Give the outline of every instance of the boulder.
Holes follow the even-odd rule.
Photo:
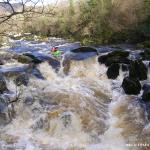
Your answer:
[[[126,94],[131,95],[136,95],[140,93],[141,89],[141,85],[138,79],[133,79],[132,77],[132,79],[128,77],[125,77],[122,83],[122,86]]]
[[[98,61],[100,62],[98,63],[106,64],[104,65],[109,66],[113,63],[119,63],[130,64],[130,61],[127,57],[129,56],[129,52],[120,50],[116,50],[118,51],[114,51],[106,55],[99,56]]]
[[[142,95],[142,100],[146,102],[150,102],[150,89],[145,91],[144,91]]]
[[[19,55],[17,58],[18,62],[25,64],[27,64],[32,63],[32,59],[30,57],[22,55]]]
[[[19,86],[23,85],[27,86],[29,81],[29,76],[25,73],[21,73],[23,74],[18,75],[15,79],[14,81],[17,86]]]
[[[8,90],[7,87],[6,82],[2,74],[0,74],[0,94],[2,94],[6,91]]]
[[[108,68],[107,73],[107,77],[110,79],[116,79],[117,78],[119,74],[119,70],[120,66],[119,64],[113,64]]]
[[[132,78],[136,78],[140,80],[146,80],[147,78],[148,69],[147,68],[141,60],[134,60],[136,61],[132,61],[129,67],[129,77]]]
[[[142,60],[150,60],[150,49],[145,49],[147,50],[143,50],[145,51],[140,53],[140,54],[142,58]]]
[[[71,50],[71,52],[78,53],[92,52],[96,52],[97,54],[97,50],[95,48],[91,47],[82,47],[75,49]]]

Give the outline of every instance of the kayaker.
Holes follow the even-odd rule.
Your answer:
[[[51,53],[53,56],[59,58],[57,57],[61,57],[62,52],[57,48],[59,47],[54,47],[51,49]]]

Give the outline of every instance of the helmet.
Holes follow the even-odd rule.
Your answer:
[[[50,50],[53,52],[57,51],[58,47],[54,47]]]

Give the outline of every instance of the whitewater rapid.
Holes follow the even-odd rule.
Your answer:
[[[146,117],[145,112],[138,102],[138,96],[129,96],[125,95],[121,87],[122,80],[125,74],[120,69],[120,76],[115,80],[109,80],[106,75],[107,68],[103,65],[99,64],[96,56],[80,61],[71,60],[68,75],[63,74],[62,70],[56,72],[47,62],[40,64],[38,68],[46,80],[42,80],[35,78],[31,78],[28,87],[22,86],[20,90],[23,91],[21,95],[21,101],[15,104],[16,116],[11,123],[0,129],[0,150],[76,150],[148,150],[149,147],[133,146],[132,144],[146,143],[146,141],[150,141],[150,124]],[[15,88],[14,82],[10,81],[8,83],[8,88],[13,91]],[[26,96],[30,97],[28,102],[26,100]]]

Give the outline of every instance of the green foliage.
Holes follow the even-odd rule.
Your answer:
[[[68,0],[68,5],[60,6],[55,11],[55,16],[51,17],[47,17],[43,16],[38,18],[34,18],[30,21],[25,21],[24,32],[30,32],[37,35],[44,36],[53,36],[73,39],[82,41],[82,44],[86,45],[91,44],[106,44],[111,43],[130,42],[134,43],[146,41],[150,36],[150,0],[128,0],[124,1],[120,0],[81,0],[76,2],[73,0]]]

